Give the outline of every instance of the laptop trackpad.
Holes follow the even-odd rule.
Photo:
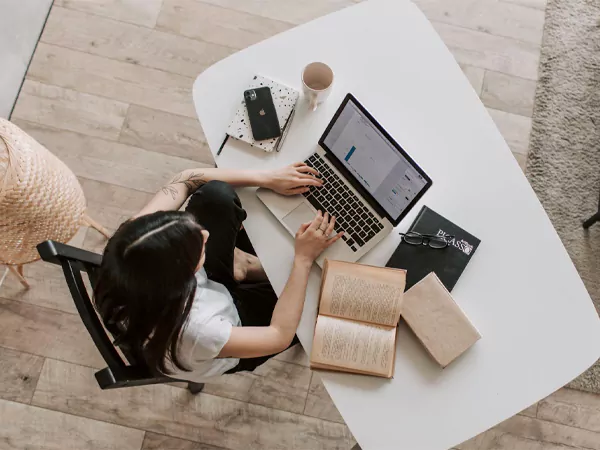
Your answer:
[[[302,203],[285,216],[282,220],[285,225],[295,234],[303,223],[310,222],[315,218],[315,214],[311,208],[305,203]]]

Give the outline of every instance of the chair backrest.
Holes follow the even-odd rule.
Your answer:
[[[64,244],[49,240],[41,243],[37,247],[38,253],[44,261],[61,266],[71,295],[76,307],[85,326],[108,367],[94,374],[102,390],[106,389],[162,383],[174,381],[173,379],[165,376],[157,376],[152,373],[143,361],[125,350],[121,349],[125,359],[120,355],[103,326],[84,283],[82,272],[87,272],[92,287],[94,286],[97,272],[102,260],[101,255]]]

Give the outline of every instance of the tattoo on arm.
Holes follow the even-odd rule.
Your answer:
[[[161,190],[164,195],[170,195],[175,201],[179,190],[177,186],[179,184],[183,184],[186,188],[188,190],[188,194],[190,194],[197,189],[202,185],[207,182],[203,179],[204,173],[198,172],[193,172],[184,178],[181,173],[176,175],[170,182],[170,183],[162,187]]]

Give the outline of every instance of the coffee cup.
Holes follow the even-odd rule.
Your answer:
[[[330,95],[334,79],[334,74],[332,69],[327,64],[320,62],[314,62],[307,65],[303,70],[301,75],[304,92],[309,101],[311,111],[316,111],[319,104],[326,100],[329,95]]]

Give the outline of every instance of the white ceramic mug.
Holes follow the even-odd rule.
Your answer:
[[[327,99],[331,91],[334,79],[334,74],[332,69],[327,64],[320,62],[314,62],[307,65],[303,70],[301,75],[303,86],[303,90],[309,101],[311,110],[315,111],[318,105]]]

